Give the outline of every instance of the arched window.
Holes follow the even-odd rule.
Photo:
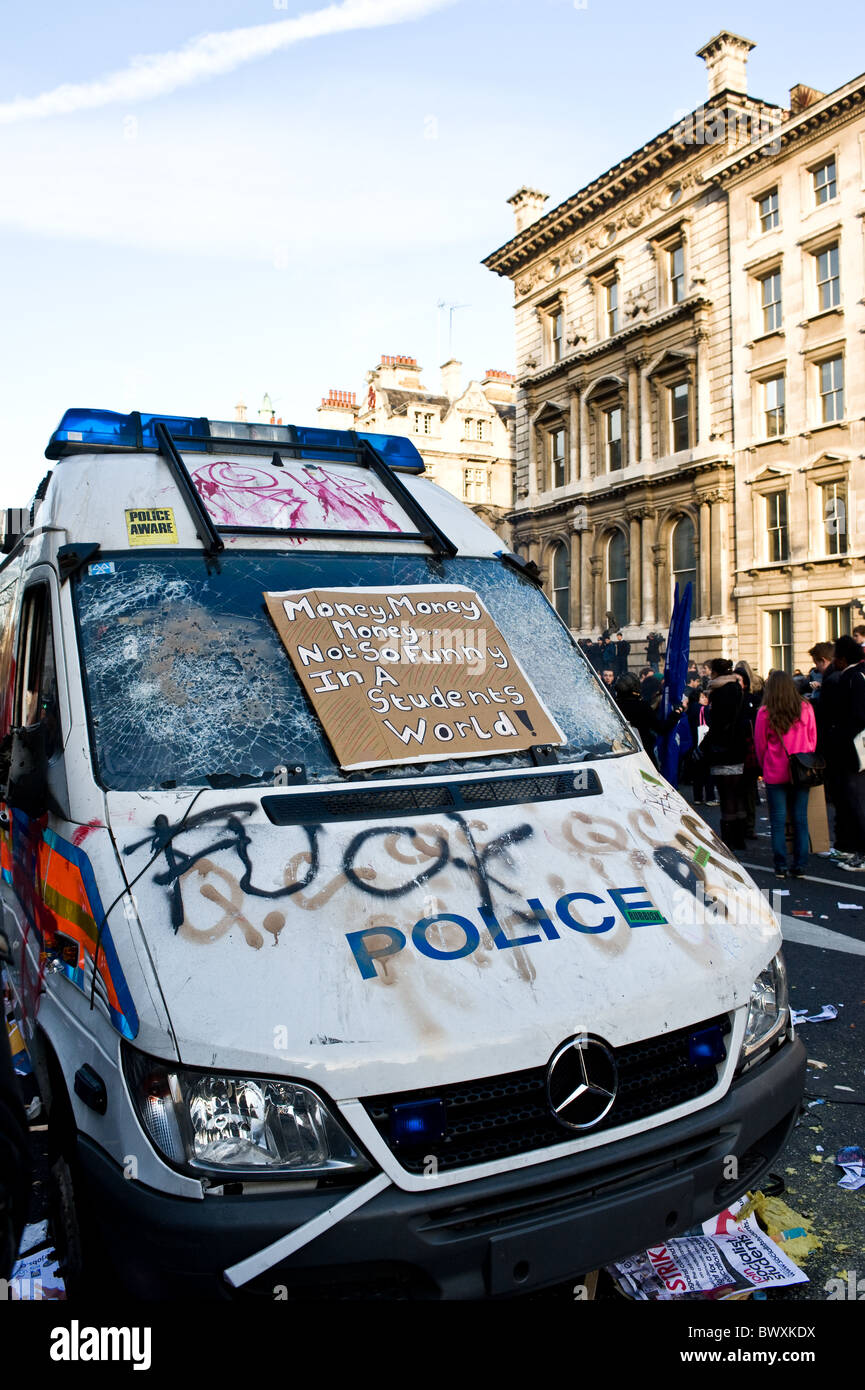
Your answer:
[[[678,583],[680,596],[688,583],[692,583],[692,595],[691,614],[699,612],[697,585],[698,579],[696,552],[696,535],[693,521],[687,516],[683,516],[676,524],[673,530],[671,539],[672,557],[672,579],[671,602],[675,593],[675,587]]]
[[[570,626],[570,560],[568,548],[564,543],[558,543],[552,553],[550,569],[551,577],[551,589],[553,605],[559,615],[566,624]]]
[[[608,609],[614,616],[617,625],[621,627],[629,622],[629,584],[627,566],[627,556],[626,539],[622,532],[616,531],[609,541],[607,560],[608,586]]]

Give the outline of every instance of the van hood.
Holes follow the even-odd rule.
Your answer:
[[[593,763],[603,794],[431,814],[364,815],[363,802],[376,788],[357,783],[357,818],[274,825],[262,808],[262,790],[107,794],[109,816],[127,881],[132,883],[139,922],[171,1020],[181,1062],[202,1067],[289,1076],[314,1082],[336,1101],[453,1082],[545,1064],[563,1040],[587,1030],[615,1047],[712,1018],[748,1003],[752,981],[780,947],[778,920],[743,869],[710,829],[640,754]],[[585,774],[586,765],[555,773]],[[294,790],[277,793],[286,806]]]

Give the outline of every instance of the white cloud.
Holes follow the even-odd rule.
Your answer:
[[[181,88],[231,71],[244,64],[266,56],[302,40],[360,29],[375,28],[414,20],[452,4],[456,0],[347,0],[284,21],[202,35],[175,51],[132,58],[128,66],[91,82],[62,85],[35,97],[22,97],[0,104],[0,125],[83,111],[116,103],[132,104],[164,95]]]

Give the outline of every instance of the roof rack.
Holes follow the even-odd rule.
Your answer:
[[[313,427],[209,421],[206,417],[182,417],[131,412],[125,415],[103,410],[67,409],[45,452],[48,458],[57,459],[78,453],[154,451],[162,455],[171,470],[207,555],[213,557],[226,549],[220,534],[284,534],[286,528],[259,526],[216,526],[196,486],[180,452],[262,451],[273,446],[273,460],[281,466],[283,458],[334,461],[368,468],[418,529],[414,532],[355,530],[347,529],[337,533],[342,537],[378,540],[425,542],[436,553],[454,557],[459,550],[424,509],[396,471],[424,472],[424,462],[412,442],[404,437]],[[334,538],[332,529],[291,527],[292,534],[312,538]]]

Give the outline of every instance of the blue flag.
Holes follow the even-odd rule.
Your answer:
[[[668,636],[659,713],[662,718],[667,718],[681,700],[685,687],[689,656],[692,586],[689,581],[680,597],[678,583],[675,588],[672,616]],[[671,731],[657,737],[656,752],[661,773],[673,786],[677,785],[679,760],[692,746],[690,724],[686,711]]]

